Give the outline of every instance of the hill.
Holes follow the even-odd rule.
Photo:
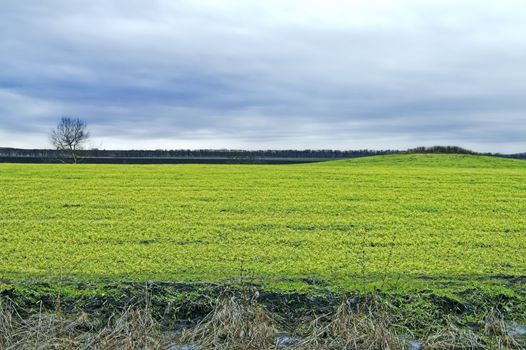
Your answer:
[[[324,162],[323,164],[327,166],[343,166],[366,167],[374,166],[381,167],[395,167],[408,168],[415,167],[460,168],[526,168],[526,162],[522,160],[503,158],[492,156],[487,156],[463,154],[392,154],[390,155],[381,155],[350,159]]]
[[[359,274],[364,246],[371,283],[375,284],[389,257],[397,257],[388,270],[390,276],[401,274],[415,283],[421,276],[462,280],[462,276],[507,275],[526,273],[522,249],[526,249],[525,220],[526,163],[522,161],[470,155],[406,154],[381,156],[303,165],[98,165],[0,164],[0,234],[6,259],[0,260],[0,276],[45,276],[67,267],[72,273],[85,279],[124,276],[133,280],[232,281],[238,276],[240,260],[264,284],[278,288],[310,287],[301,280],[308,278],[320,280],[327,287],[354,288]]]

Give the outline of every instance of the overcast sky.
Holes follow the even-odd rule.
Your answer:
[[[38,1],[0,0],[0,146],[23,147],[49,147],[48,133],[61,116],[75,116],[87,120],[93,137],[89,146],[101,148],[177,148],[316,149],[397,148],[441,144],[458,145],[481,151],[517,152],[526,150],[526,1],[522,0],[392,0],[260,0],[195,0],[118,0],[54,0]]]

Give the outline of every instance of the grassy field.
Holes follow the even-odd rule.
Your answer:
[[[143,281],[148,280],[231,282],[242,277],[275,289],[300,290],[315,288],[337,289],[418,287],[440,289],[465,288],[471,285],[509,287],[513,277],[526,276],[526,162],[488,157],[453,155],[392,155],[313,164],[287,165],[44,165],[0,164],[0,279],[48,279],[63,275],[84,280],[110,279]]]

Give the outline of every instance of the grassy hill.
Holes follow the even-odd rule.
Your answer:
[[[394,154],[392,155],[384,155],[325,162],[324,165],[331,166],[356,166],[360,167],[367,166],[392,167],[419,167],[472,168],[494,168],[498,169],[505,168],[513,168],[526,169],[526,162],[520,160],[501,158],[490,156],[485,156],[461,154]]]
[[[3,257],[0,261],[0,279],[51,279],[61,275],[83,280],[109,279],[138,281],[157,280],[235,283],[241,276],[272,289],[286,290],[428,288],[445,291],[466,288],[472,285],[514,289],[513,278],[526,275],[526,162],[469,155],[409,155],[380,156],[315,164],[273,166],[247,165],[46,165],[0,164],[0,237]]]

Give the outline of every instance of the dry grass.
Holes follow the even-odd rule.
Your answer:
[[[364,302],[354,306],[349,300],[345,300],[339,307],[334,315],[330,316],[328,322],[323,322],[321,318],[315,319],[311,327],[311,334],[295,349],[325,349],[329,350],[352,349],[379,349],[392,350],[405,349],[408,347],[397,330],[391,323],[389,314],[386,305],[376,300],[369,302]]]
[[[203,319],[196,327],[184,331],[180,341],[188,343],[193,342],[199,343],[199,349],[237,349],[241,350],[256,349],[271,349],[275,347],[275,343],[278,331],[273,320],[269,315],[265,308],[257,302],[255,298],[248,298],[244,297],[238,298],[232,296],[228,297],[223,297],[217,304],[212,312]]]
[[[48,313],[42,312],[23,318],[17,311],[17,306],[8,299],[0,300],[0,350],[35,349],[39,350],[56,349],[106,350],[115,349],[132,350],[147,349],[250,350],[277,349],[278,325],[273,316],[254,298],[227,295],[215,301],[211,312],[198,324],[179,333],[170,335],[161,332],[159,324],[152,315],[149,301],[129,306],[107,319],[101,320],[83,313],[75,317],[66,317],[60,312]],[[375,297],[359,302],[346,299],[334,313],[315,318],[301,340],[286,348],[292,350],[393,350],[410,349],[405,339],[411,333],[406,329],[396,326],[391,315],[396,314],[389,305]],[[477,328],[482,333],[481,337],[452,319],[448,319],[444,327],[425,341],[421,350],[488,349],[526,349],[525,339],[513,334],[497,310],[490,310]],[[186,347],[177,344],[195,344]]]
[[[96,323],[92,321],[88,315],[84,313],[75,318],[67,318],[58,313],[51,314],[40,312],[25,319],[19,316],[14,306],[5,302],[0,305],[0,349],[10,350],[19,349],[33,349],[37,350],[58,349],[68,350],[73,349],[95,349],[100,350],[121,349],[125,350],[162,349],[164,338],[160,332],[157,322],[154,320],[148,307],[129,306],[118,316],[112,316],[104,327],[96,327]]]
[[[118,349],[129,350],[158,349],[162,348],[162,337],[158,323],[153,318],[148,306],[142,308],[134,307],[128,307],[119,317],[114,320],[110,320],[110,324],[100,332],[87,344],[86,349]]]
[[[452,319],[448,319],[445,327],[444,327],[435,334],[429,337],[423,345],[422,349],[427,350],[454,350],[477,349],[486,349],[480,338],[475,333],[468,329],[458,326]]]
[[[486,316],[483,321],[484,331],[485,335],[491,337],[495,342],[498,349],[515,349],[519,350],[526,349],[526,343],[524,338],[517,337],[512,334],[503,318],[502,314],[496,309],[491,309]]]
[[[15,331],[15,324],[18,317],[14,304],[8,299],[3,299],[5,300],[0,300],[0,349],[4,349],[11,345],[12,340],[12,336]]]
[[[1,344],[3,349],[69,349],[78,348],[81,344],[81,338],[77,331],[79,324],[77,320],[67,319],[55,314],[46,314],[41,312],[24,319],[17,313],[15,305],[10,300],[2,303],[0,310],[0,333]]]

